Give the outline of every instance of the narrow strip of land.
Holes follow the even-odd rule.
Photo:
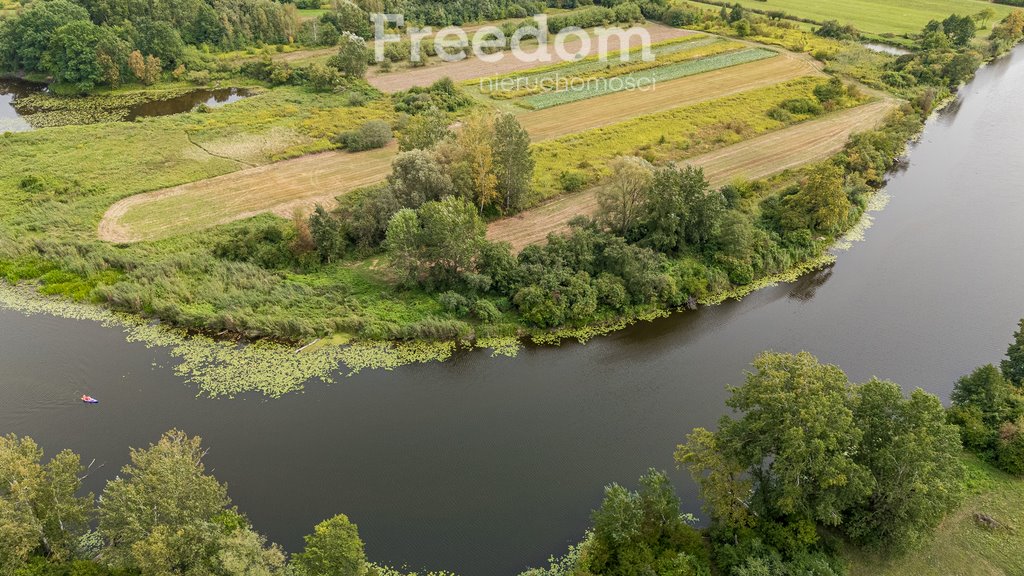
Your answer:
[[[875,128],[896,105],[893,100],[881,100],[758,137],[686,160],[680,163],[702,167],[711,185],[717,187],[738,179],[753,179],[767,176],[826,158],[842,149],[852,134]],[[488,228],[488,240],[509,242],[516,253],[529,244],[543,243],[549,234],[568,230],[568,222],[577,216],[592,216],[598,209],[598,188],[592,188],[575,194],[563,196],[517,215],[494,222]]]
[[[777,57],[721,69],[699,75],[658,83],[654,89],[643,92],[625,91],[535,111],[518,114],[519,121],[534,141],[549,139],[618,123],[638,117],[728,96],[810,75],[824,75],[821,71],[807,60],[796,55],[784,53]]]

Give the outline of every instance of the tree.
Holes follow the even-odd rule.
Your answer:
[[[494,150],[492,145],[494,140],[494,125],[491,117],[479,114],[468,118],[464,121],[462,130],[458,133],[453,147],[456,153],[448,162],[450,169],[457,174],[463,171],[471,188],[462,194],[467,198],[472,198],[481,213],[498,199],[498,180],[494,170]]]
[[[984,9],[975,14],[972,18],[983,28],[988,28],[989,22],[998,15],[993,8],[985,8]]]
[[[1007,350],[1006,357],[1001,363],[1001,370],[1004,377],[1013,384],[1019,388],[1024,388],[1024,318],[1018,323],[1018,329],[1014,334],[1014,341],[1009,346]]]
[[[503,202],[503,208],[506,213],[521,209],[526,196],[529,191],[535,165],[530,149],[530,136],[522,127],[514,115],[505,113],[498,116],[494,123],[494,133],[493,142],[495,174],[497,178],[497,190]]]
[[[689,525],[695,518],[680,513],[680,502],[666,474],[652,469],[640,478],[640,489],[632,492],[617,484],[607,485],[601,507],[593,513],[594,527],[585,558],[588,573],[610,576],[628,576],[644,574],[670,574],[683,576],[707,573],[708,565],[700,533]]]
[[[164,434],[158,442],[147,449],[131,449],[131,462],[122,469],[123,475],[108,482],[100,501],[100,532],[108,543],[102,557],[116,567],[141,569],[142,575],[201,572],[211,564],[211,551],[217,550],[221,533],[215,520],[225,512],[230,503],[225,486],[206,473],[202,461],[205,454],[199,437],[189,437],[183,432],[173,430]]]
[[[68,451],[61,452],[46,464],[42,464],[43,452],[32,439],[9,435],[0,437],[0,573],[10,574],[25,563],[32,552],[40,551],[51,559],[58,562],[69,560],[75,552],[78,539],[88,528],[93,498],[91,494],[84,497],[76,496],[81,487],[80,475],[83,470],[78,456]]]
[[[151,85],[159,81],[162,73],[162,64],[160,59],[152,55],[147,55],[145,60],[144,75],[142,80],[144,84]]]
[[[817,231],[829,233],[838,232],[849,219],[851,206],[846,194],[842,169],[834,164],[828,163],[815,168],[801,184],[799,191],[784,198],[785,212],[782,219],[783,226],[792,230],[807,228]]]
[[[63,26],[54,32],[49,49],[46,54],[47,68],[54,76],[57,81],[74,85],[79,91],[86,92],[106,81],[109,70],[100,59],[101,53],[99,48],[101,43],[112,44],[117,41],[109,29],[98,26],[88,21],[76,21]]]
[[[305,536],[305,550],[295,556],[294,562],[303,576],[363,576],[367,570],[364,545],[358,534],[358,529],[343,513],[317,524],[313,534]]]
[[[309,86],[315,90],[320,91],[328,91],[332,90],[340,83],[341,79],[340,73],[337,69],[318,63],[312,63],[308,69],[308,78]]]
[[[454,192],[454,186],[450,174],[441,164],[434,153],[422,150],[414,150],[400,153],[392,162],[392,172],[388,179],[389,186],[402,207],[416,208],[429,200],[437,200]]]
[[[966,15],[962,16],[952,14],[942,22],[943,29],[950,38],[954,45],[958,47],[966,47],[976,35],[977,27],[975,20],[971,17]]]
[[[128,57],[127,65],[132,74],[140,81],[144,81],[146,77],[145,59],[141,52],[137,50],[133,50]]]
[[[718,438],[715,434],[703,428],[696,428],[687,437],[687,442],[678,446],[674,456],[678,465],[687,466],[699,486],[705,509],[712,516],[727,526],[736,527],[746,527],[751,521],[749,498],[753,485],[743,465],[729,455],[720,447]]]
[[[365,42],[362,38],[350,32],[342,32],[338,42],[339,49],[337,54],[329,60],[329,63],[347,76],[361,78],[365,75],[368,65],[367,61],[369,56]]]
[[[684,168],[669,166],[657,170],[639,217],[638,235],[642,235],[641,243],[668,254],[679,253],[688,243],[701,248],[711,240],[717,231],[726,205],[725,199],[720,192],[711,191],[702,169],[688,166]]]
[[[446,114],[436,108],[432,108],[424,112],[415,115],[410,118],[399,136],[399,150],[406,151],[419,149],[428,150],[434,147],[437,143],[446,138],[451,137],[452,133],[449,129],[449,120]]]
[[[45,57],[54,34],[61,27],[74,22],[89,22],[89,14],[85,9],[67,0],[43,0],[29,3],[15,18],[3,21],[0,27],[0,67],[14,70],[21,69],[28,71],[44,71]]]
[[[598,196],[600,218],[613,232],[628,238],[642,209],[649,188],[653,180],[654,168],[646,160],[632,156],[622,156],[611,162],[612,174],[606,186],[601,189]]]
[[[407,279],[428,283],[442,289],[455,285],[467,275],[476,273],[476,261],[483,243],[486,227],[478,216],[474,207],[463,199],[449,196],[439,201],[426,202],[418,210],[404,209],[395,214],[389,223],[385,242],[385,246],[397,267],[405,271]]]
[[[732,390],[726,405],[742,415],[737,419],[727,416],[721,419],[712,444],[703,432],[696,437],[697,445],[682,448],[682,454],[706,454],[709,445],[723,452],[721,463],[706,457],[683,458],[690,463],[704,461],[724,468],[706,470],[722,479],[734,477],[734,470],[741,468],[749,474],[754,490],[744,503],[762,521],[777,519],[807,520],[829,525],[840,525],[845,511],[871,494],[873,482],[869,470],[855,461],[854,456],[862,435],[848,406],[850,382],[838,367],[820,364],[811,354],[804,352],[797,355],[765,353],[756,358],[744,385]],[[740,494],[739,487],[715,484],[714,502],[723,501],[723,494]],[[743,514],[732,512],[719,514],[718,519],[744,518]],[[701,473],[701,469],[691,466],[691,472]]]
[[[960,460],[962,449],[957,428],[947,423],[945,411],[938,398],[919,389],[906,398],[897,384],[875,379],[854,388],[852,404],[855,421],[863,436],[855,459],[871,471],[874,488],[870,497],[852,509],[844,523],[844,531],[857,543],[891,551],[904,552],[926,539],[947,513],[962,501],[965,472]]]
[[[316,250],[321,262],[330,263],[344,254],[346,243],[341,228],[340,221],[326,211],[322,205],[317,204],[309,219],[309,230]]]

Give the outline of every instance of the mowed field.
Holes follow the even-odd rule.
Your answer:
[[[876,127],[897,104],[891,100],[880,100],[774,132],[686,160],[682,163],[702,167],[712,187],[718,187],[738,179],[753,179],[767,176],[826,158],[842,149],[852,134]],[[567,230],[569,221],[579,215],[592,216],[598,208],[598,187],[574,194],[563,196],[517,215],[494,222],[488,228],[487,236],[489,240],[509,242],[516,253],[529,244],[544,242],[549,234]]]
[[[889,33],[898,34],[917,32],[931,20],[941,20],[952,14],[973,15],[987,8],[995,10],[1000,20],[1013,8],[982,0],[776,0],[730,0],[749,8],[762,11],[781,10],[790,15],[820,21],[836,20],[853,25],[863,32],[879,34]],[[717,10],[719,6],[704,5]]]
[[[99,238],[113,242],[130,242],[161,239],[210,227],[266,212],[288,216],[295,208],[309,208],[318,203],[330,205],[336,197],[354,189],[381,181],[387,177],[396,149],[392,148],[361,153],[327,152],[245,169],[222,176],[125,198],[106,211],[98,229]],[[537,111],[525,111],[518,117],[535,142],[623,122],[632,118],[728,96],[797,78],[821,73],[813,62],[803,56],[787,53],[777,57],[658,84],[657,89],[643,94],[618,93]]]
[[[354,154],[337,150],[248,168],[224,175],[125,198],[108,209],[97,228],[100,239],[113,242],[157,240],[200,230],[267,212],[289,217],[295,209],[312,208],[317,202],[330,206],[337,197],[358,188],[385,180],[390,171],[390,164],[397,150],[393,147]],[[523,111],[519,117],[535,142],[613,125],[635,118],[770,87],[796,78],[822,75],[813,61],[802,55],[784,53],[779,56],[659,84],[656,90],[643,93],[617,93],[536,111]],[[510,241],[517,249],[531,242],[543,241],[548,232],[561,229],[573,215],[591,213],[595,200],[585,194],[567,197],[492,226],[492,237]],[[760,158],[765,167],[753,160],[744,176],[751,178],[820,156],[809,140],[797,143],[803,148],[786,160],[767,154]],[[809,126],[833,127],[834,131],[819,134],[823,141],[841,146],[848,134],[860,126],[858,114],[844,113],[824,124],[810,123],[797,127],[796,135],[817,131]],[[743,166],[723,150],[717,164],[708,168],[726,174]],[[827,155],[833,148],[827,144],[822,154]],[[711,154],[702,161],[712,162]],[[739,151],[745,148],[727,147]]]
[[[332,197],[383,180],[389,172],[397,147],[393,145],[387,148],[358,153],[326,152],[247,169],[192,183],[128,197],[110,207],[100,222],[98,233],[101,240],[120,243],[159,239],[196,231],[263,213],[270,212],[288,218],[295,209],[311,206],[323,198],[328,189]]]

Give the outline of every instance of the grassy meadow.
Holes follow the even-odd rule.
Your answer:
[[[1020,553],[1024,544],[1024,481],[1002,472],[972,456],[964,456],[968,467],[970,495],[961,507],[949,515],[940,526],[935,537],[921,547],[902,557],[884,560],[863,551],[846,550],[846,556],[849,561],[849,576],[1009,576],[1024,574],[1024,556]],[[975,518],[975,514],[987,515],[999,524],[994,527],[983,527]]]

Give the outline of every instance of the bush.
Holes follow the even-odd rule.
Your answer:
[[[568,193],[578,192],[583,189],[587,182],[585,175],[577,171],[564,171],[559,176],[559,183],[563,190]]]
[[[390,124],[382,120],[371,120],[361,125],[358,130],[346,132],[337,136],[333,141],[349,151],[354,152],[383,148],[390,142],[393,136]]]
[[[799,98],[787,100],[781,103],[779,107],[788,112],[798,115],[809,115],[816,116],[822,114],[824,110],[820,103],[808,98]]]
[[[470,311],[468,298],[454,291],[447,291],[438,296],[438,301],[445,310],[455,314],[460,317],[468,315]]]
[[[489,300],[483,299],[479,299],[473,304],[472,311],[473,315],[482,322],[487,324],[491,324],[498,321],[501,317],[501,313],[496,305]]]

